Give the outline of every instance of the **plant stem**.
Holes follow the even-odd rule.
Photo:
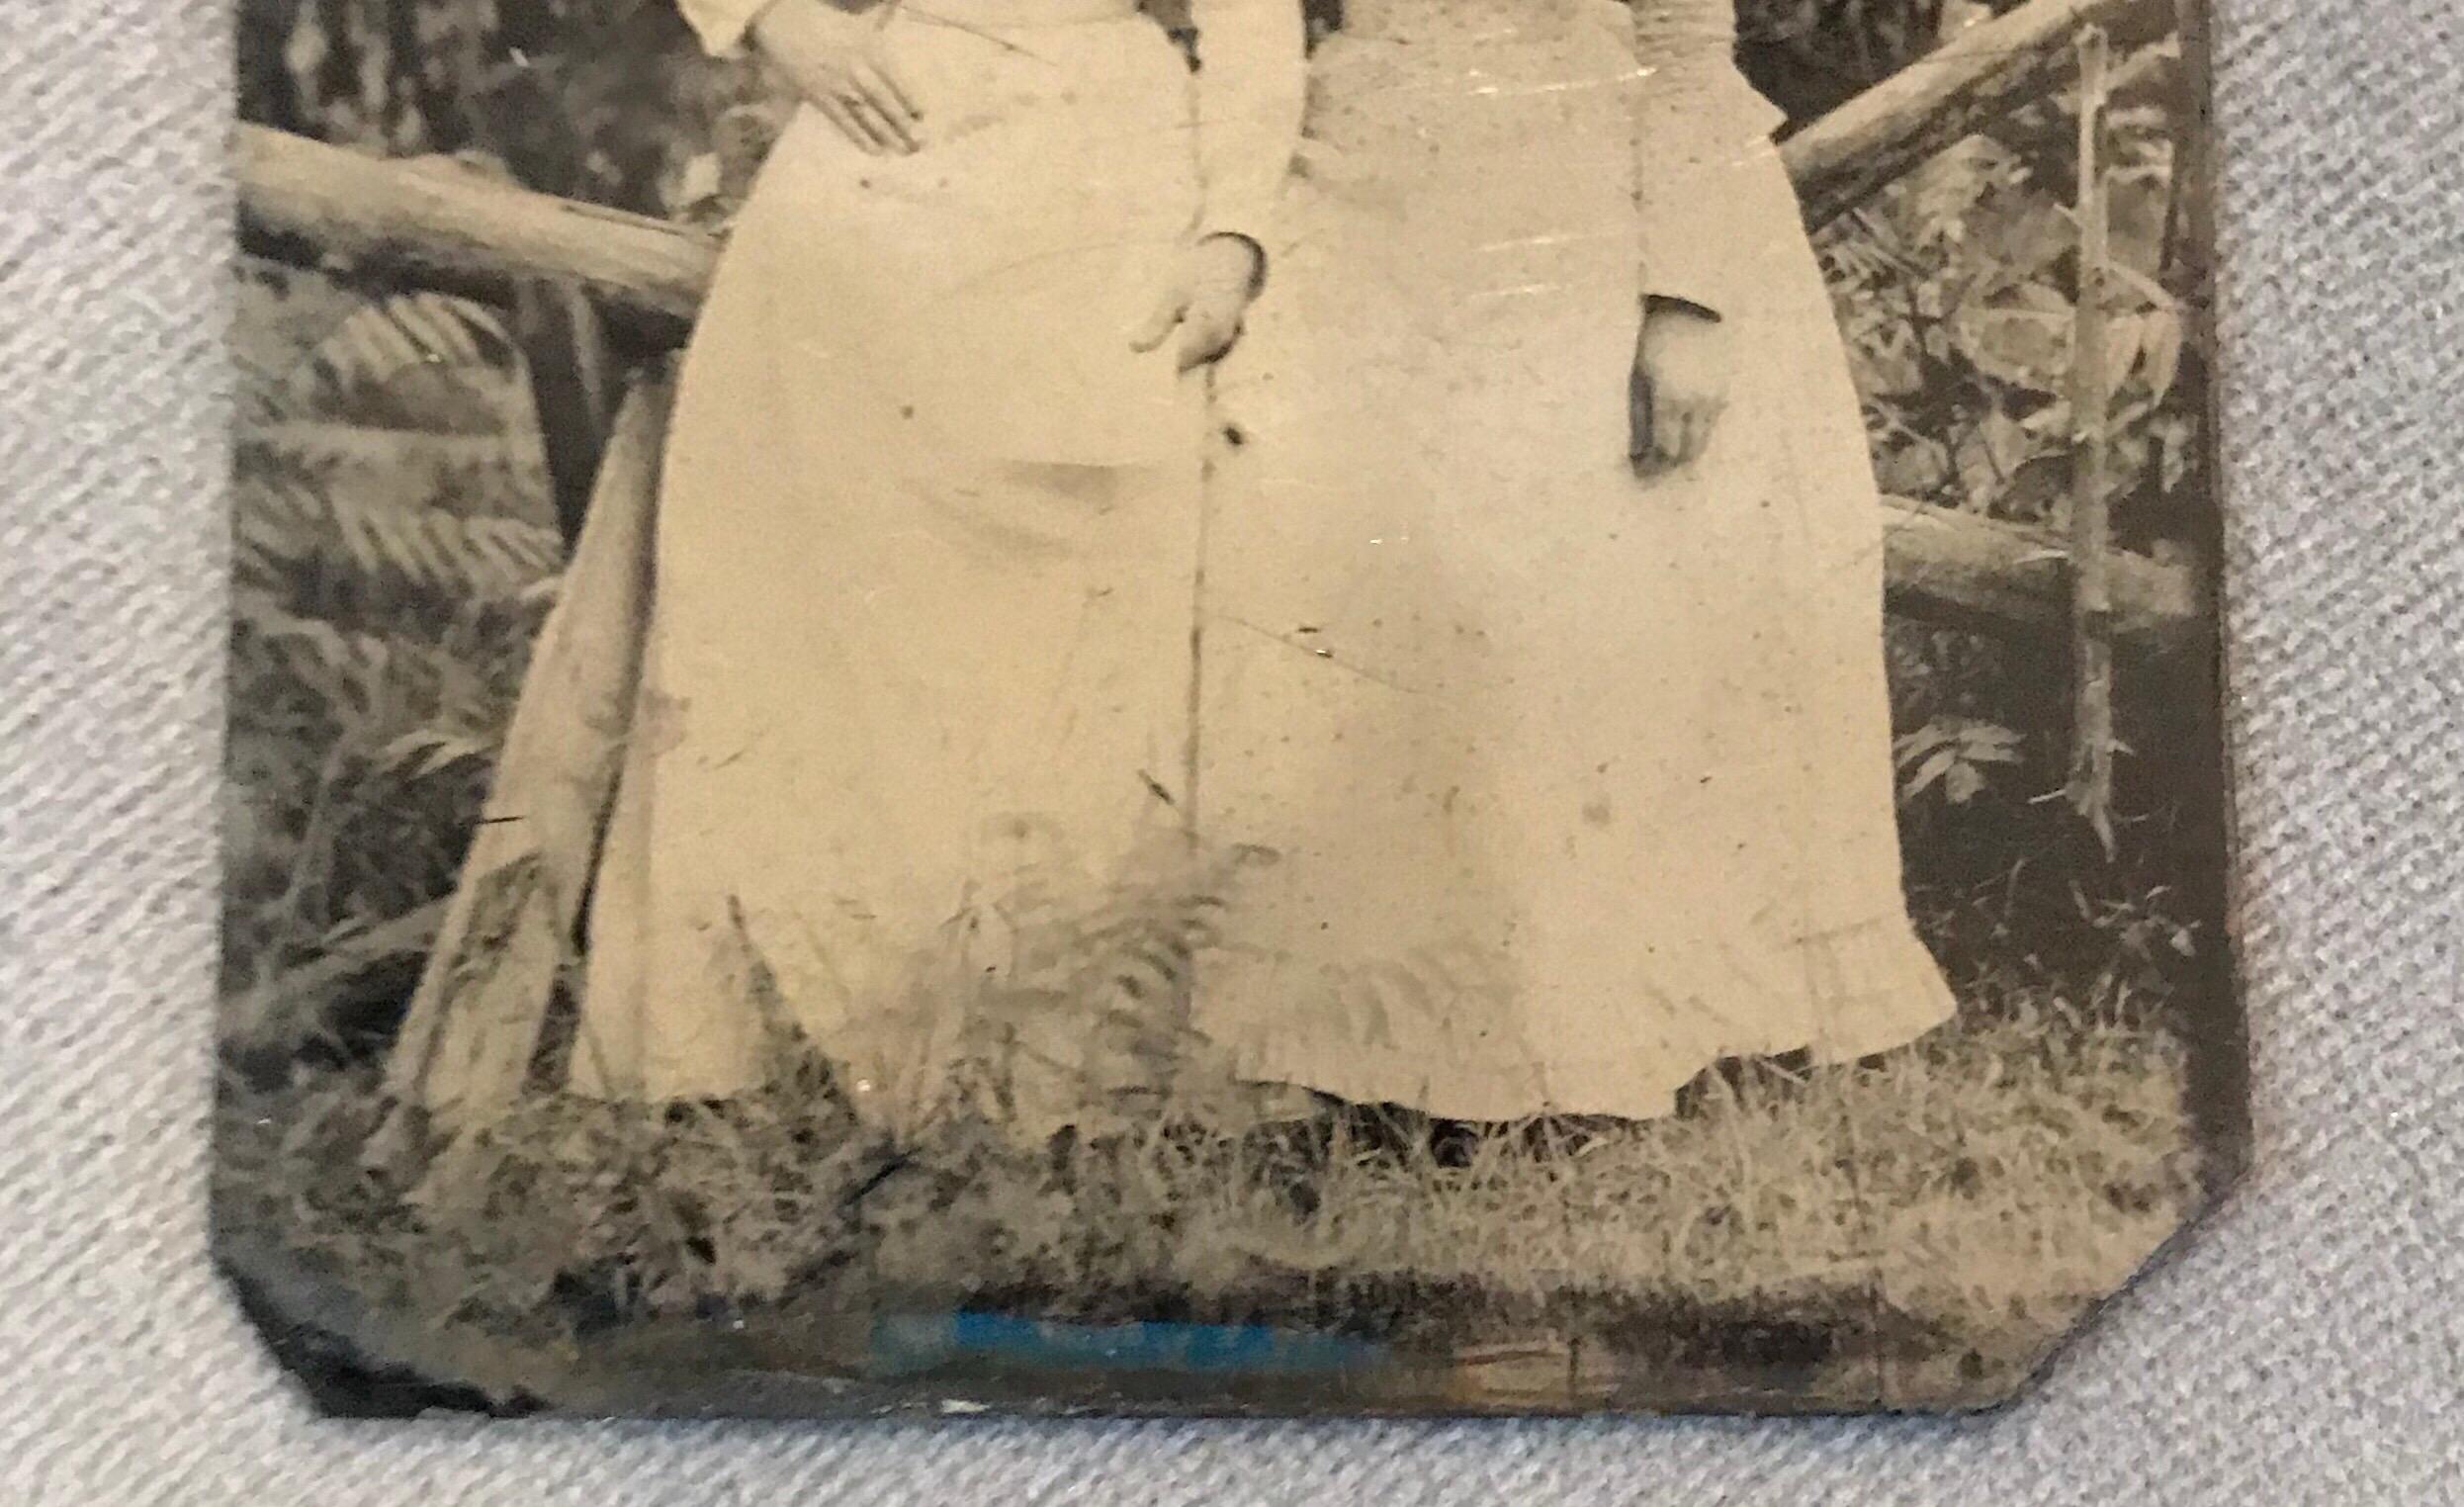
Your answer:
[[[2078,39],[2080,69],[2078,224],[2079,242],[2072,374],[2073,460],[2069,525],[2073,721],[2068,799],[2094,830],[2108,857],[2115,849],[2111,819],[2113,768],[2113,621],[2107,496],[2110,391],[2107,329],[2109,222],[2102,136],[2108,88],[2108,42],[2101,29],[2090,27]]]

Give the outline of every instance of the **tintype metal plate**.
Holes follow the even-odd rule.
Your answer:
[[[2244,1055],[2227,930],[2200,20],[2188,0],[1198,0],[1167,15],[1126,0],[270,0],[244,8],[226,923],[216,1210],[220,1262],[278,1353],[331,1411],[1354,1413],[1954,1409],[1996,1403],[2209,1202],[2244,1159]]]

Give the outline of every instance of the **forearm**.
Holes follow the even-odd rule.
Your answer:
[[[1641,288],[1648,299],[1717,316],[1733,304],[1730,207],[1746,201],[1728,181],[1768,147],[1769,133],[1784,117],[1748,85],[1734,65],[1734,0],[1632,0],[1637,75],[1632,97]]]
[[[1265,255],[1274,241],[1275,210],[1298,144],[1305,88],[1305,43],[1300,0],[1195,0],[1192,17],[1197,33],[1198,68],[1195,79],[1197,153],[1205,200],[1197,235],[1242,236]]]

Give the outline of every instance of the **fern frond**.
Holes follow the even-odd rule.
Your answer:
[[[281,596],[241,583],[233,597],[234,665],[248,676],[282,681],[307,692],[320,708],[344,722],[389,733],[428,726],[439,730],[472,731],[496,729],[508,712],[519,657],[508,654],[504,665],[489,665],[463,646],[426,638],[348,627],[295,612]],[[253,695],[250,705],[270,699]]]
[[[363,505],[334,490],[276,475],[245,478],[235,505],[234,572],[240,583],[336,616],[375,607],[423,605],[450,614],[470,607],[516,603],[563,567],[564,542],[556,530],[514,519]]]
[[[237,463],[240,473],[280,474],[376,504],[411,509],[438,508],[458,514],[509,517],[545,526],[554,521],[544,447],[535,431],[476,434],[391,429],[329,419],[279,419],[241,425],[237,432]]]
[[[347,317],[320,342],[310,363],[315,379],[330,391],[345,391],[359,384],[388,382],[411,367],[508,367],[518,360],[518,348],[496,314],[480,304],[429,290],[393,295],[372,303]]]
[[[500,313],[487,306],[434,292],[413,292],[361,301],[320,332],[280,380],[260,385],[242,411],[255,423],[340,419],[389,429],[471,434],[521,432],[531,425],[521,349]]]

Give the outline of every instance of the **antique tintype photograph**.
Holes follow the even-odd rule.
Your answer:
[[[307,1395],[337,1414],[1507,1413],[1977,1409],[2006,1400],[2220,1194],[2246,1158],[2245,1052],[2231,967],[2201,12],[2172,0],[242,0],[224,921],[214,1215],[220,1268]]]

